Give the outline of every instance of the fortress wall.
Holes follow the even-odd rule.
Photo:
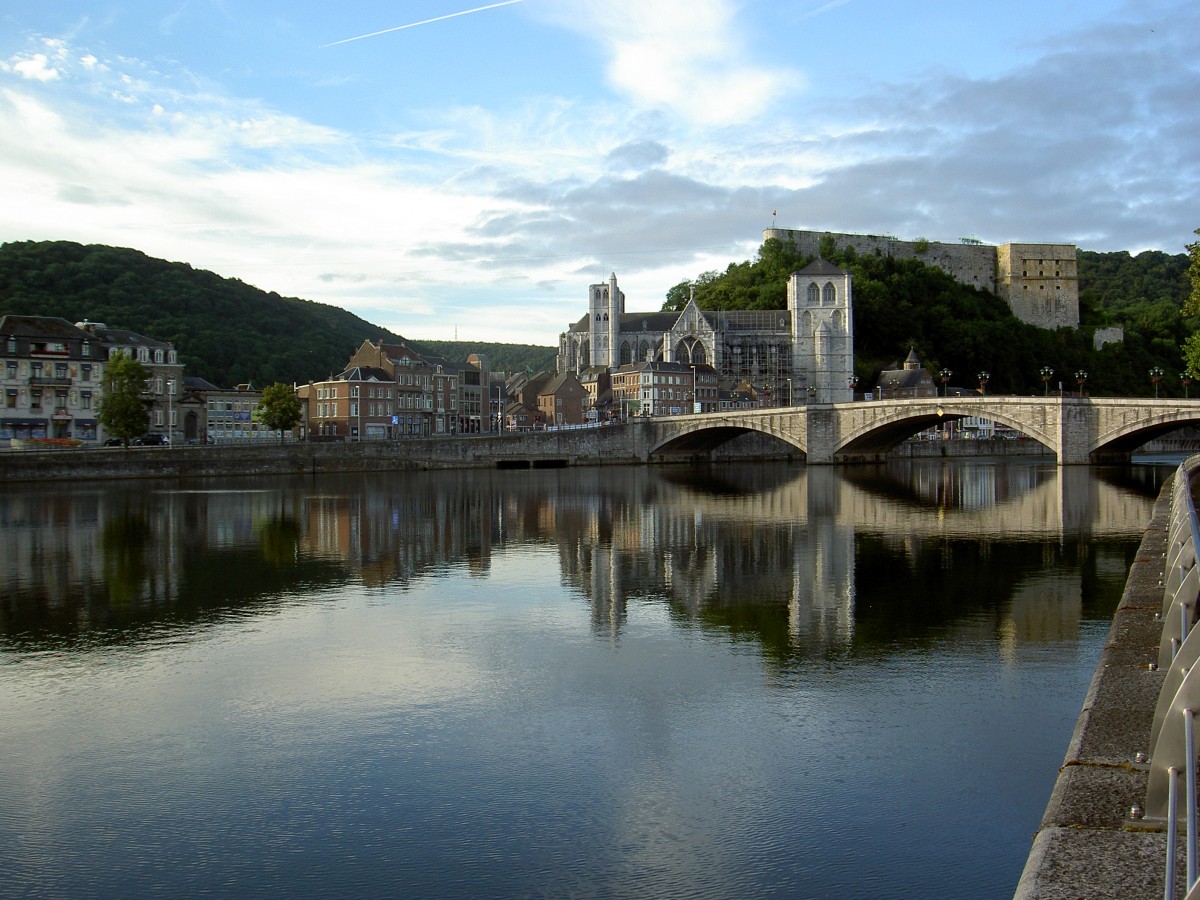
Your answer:
[[[992,245],[905,241],[886,236],[772,228],[763,230],[763,239],[792,240],[805,255],[818,255],[821,241],[830,237],[839,251],[852,246],[857,253],[889,256],[899,259],[916,259],[941,269],[964,285],[986,290],[1005,300],[1018,319],[1044,328],[1079,327],[1078,282],[1076,248],[1068,244],[1005,244],[998,247]]]
[[[996,293],[996,248],[990,245],[970,244],[951,244],[929,241],[924,249],[916,241],[904,241],[889,236],[865,235],[786,229],[765,229],[763,239],[774,238],[785,242],[793,240],[800,251],[807,255],[818,255],[822,238],[831,237],[839,251],[851,245],[859,255],[889,256],[899,259],[913,258],[942,269],[963,284]]]

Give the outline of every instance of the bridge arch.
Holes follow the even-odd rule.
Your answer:
[[[1057,453],[1058,433],[1054,423],[1047,420],[1045,416],[1032,415],[1028,405],[1009,398],[997,398],[991,402],[982,397],[963,398],[929,398],[923,401],[909,401],[902,404],[880,402],[867,404],[862,403],[842,408],[847,420],[834,449],[834,457],[840,461],[846,461],[864,456],[885,454],[913,435],[946,422],[973,417],[985,419],[1013,428],[1047,448],[1048,453]],[[861,411],[861,415],[853,415],[856,408]]]
[[[1107,405],[1099,423],[1098,434],[1088,449],[1090,458],[1098,462],[1114,458],[1122,459],[1142,445],[1177,429],[1187,426],[1200,427],[1200,410],[1177,406],[1153,406],[1147,401],[1110,401]]]
[[[775,439],[805,458],[807,457],[807,436],[803,420],[803,411],[784,409],[773,410],[774,415],[763,415],[762,411],[749,411],[741,413],[707,414],[676,416],[655,420],[655,430],[648,446],[648,457],[653,460],[659,457],[707,456],[725,443],[747,434],[761,434]]]

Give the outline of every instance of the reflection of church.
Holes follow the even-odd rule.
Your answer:
[[[588,313],[560,336],[557,371],[578,374],[594,369],[611,371],[637,362],[656,361],[712,366],[721,378],[723,387],[743,382],[768,389],[785,404],[798,402],[810,393],[823,402],[841,402],[853,400],[849,380],[854,371],[851,274],[820,258],[789,277],[786,310],[705,311],[689,301],[682,311],[628,312],[614,273],[606,283],[590,285]]]

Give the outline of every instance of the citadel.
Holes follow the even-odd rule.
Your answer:
[[[958,244],[899,240],[891,237],[770,228],[762,238],[794,243],[803,254],[817,259],[789,277],[786,310],[708,311],[689,301],[681,311],[629,312],[614,272],[606,282],[589,286],[587,313],[560,335],[557,368],[560,376],[569,372],[585,384],[605,376],[612,377],[614,399],[645,410],[654,397],[644,389],[641,395],[618,397],[622,371],[642,370],[641,382],[668,385],[690,382],[691,392],[681,391],[671,401],[693,400],[697,411],[704,411],[698,372],[702,366],[722,385],[753,384],[774,401],[788,406],[806,396],[830,403],[853,400],[853,306],[850,274],[820,257],[822,248],[907,259],[914,258],[941,269],[963,284],[989,291],[1004,300],[1020,320],[1045,328],[1078,327],[1079,311],[1076,247],[1068,244],[1006,244],[995,246],[969,241]]]

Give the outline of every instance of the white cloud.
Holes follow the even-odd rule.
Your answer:
[[[45,82],[60,78],[58,70],[51,65],[47,56],[41,52],[28,57],[22,58],[9,63],[10,68],[24,78],[31,80]]]
[[[643,107],[665,107],[694,123],[705,125],[733,125],[758,117],[787,91],[794,91],[804,83],[798,71],[779,66],[765,66],[752,63],[737,21],[737,8],[726,0],[657,0],[651,4],[639,0],[565,0],[544,13],[556,24],[598,42],[608,53],[607,73],[612,85]]]

